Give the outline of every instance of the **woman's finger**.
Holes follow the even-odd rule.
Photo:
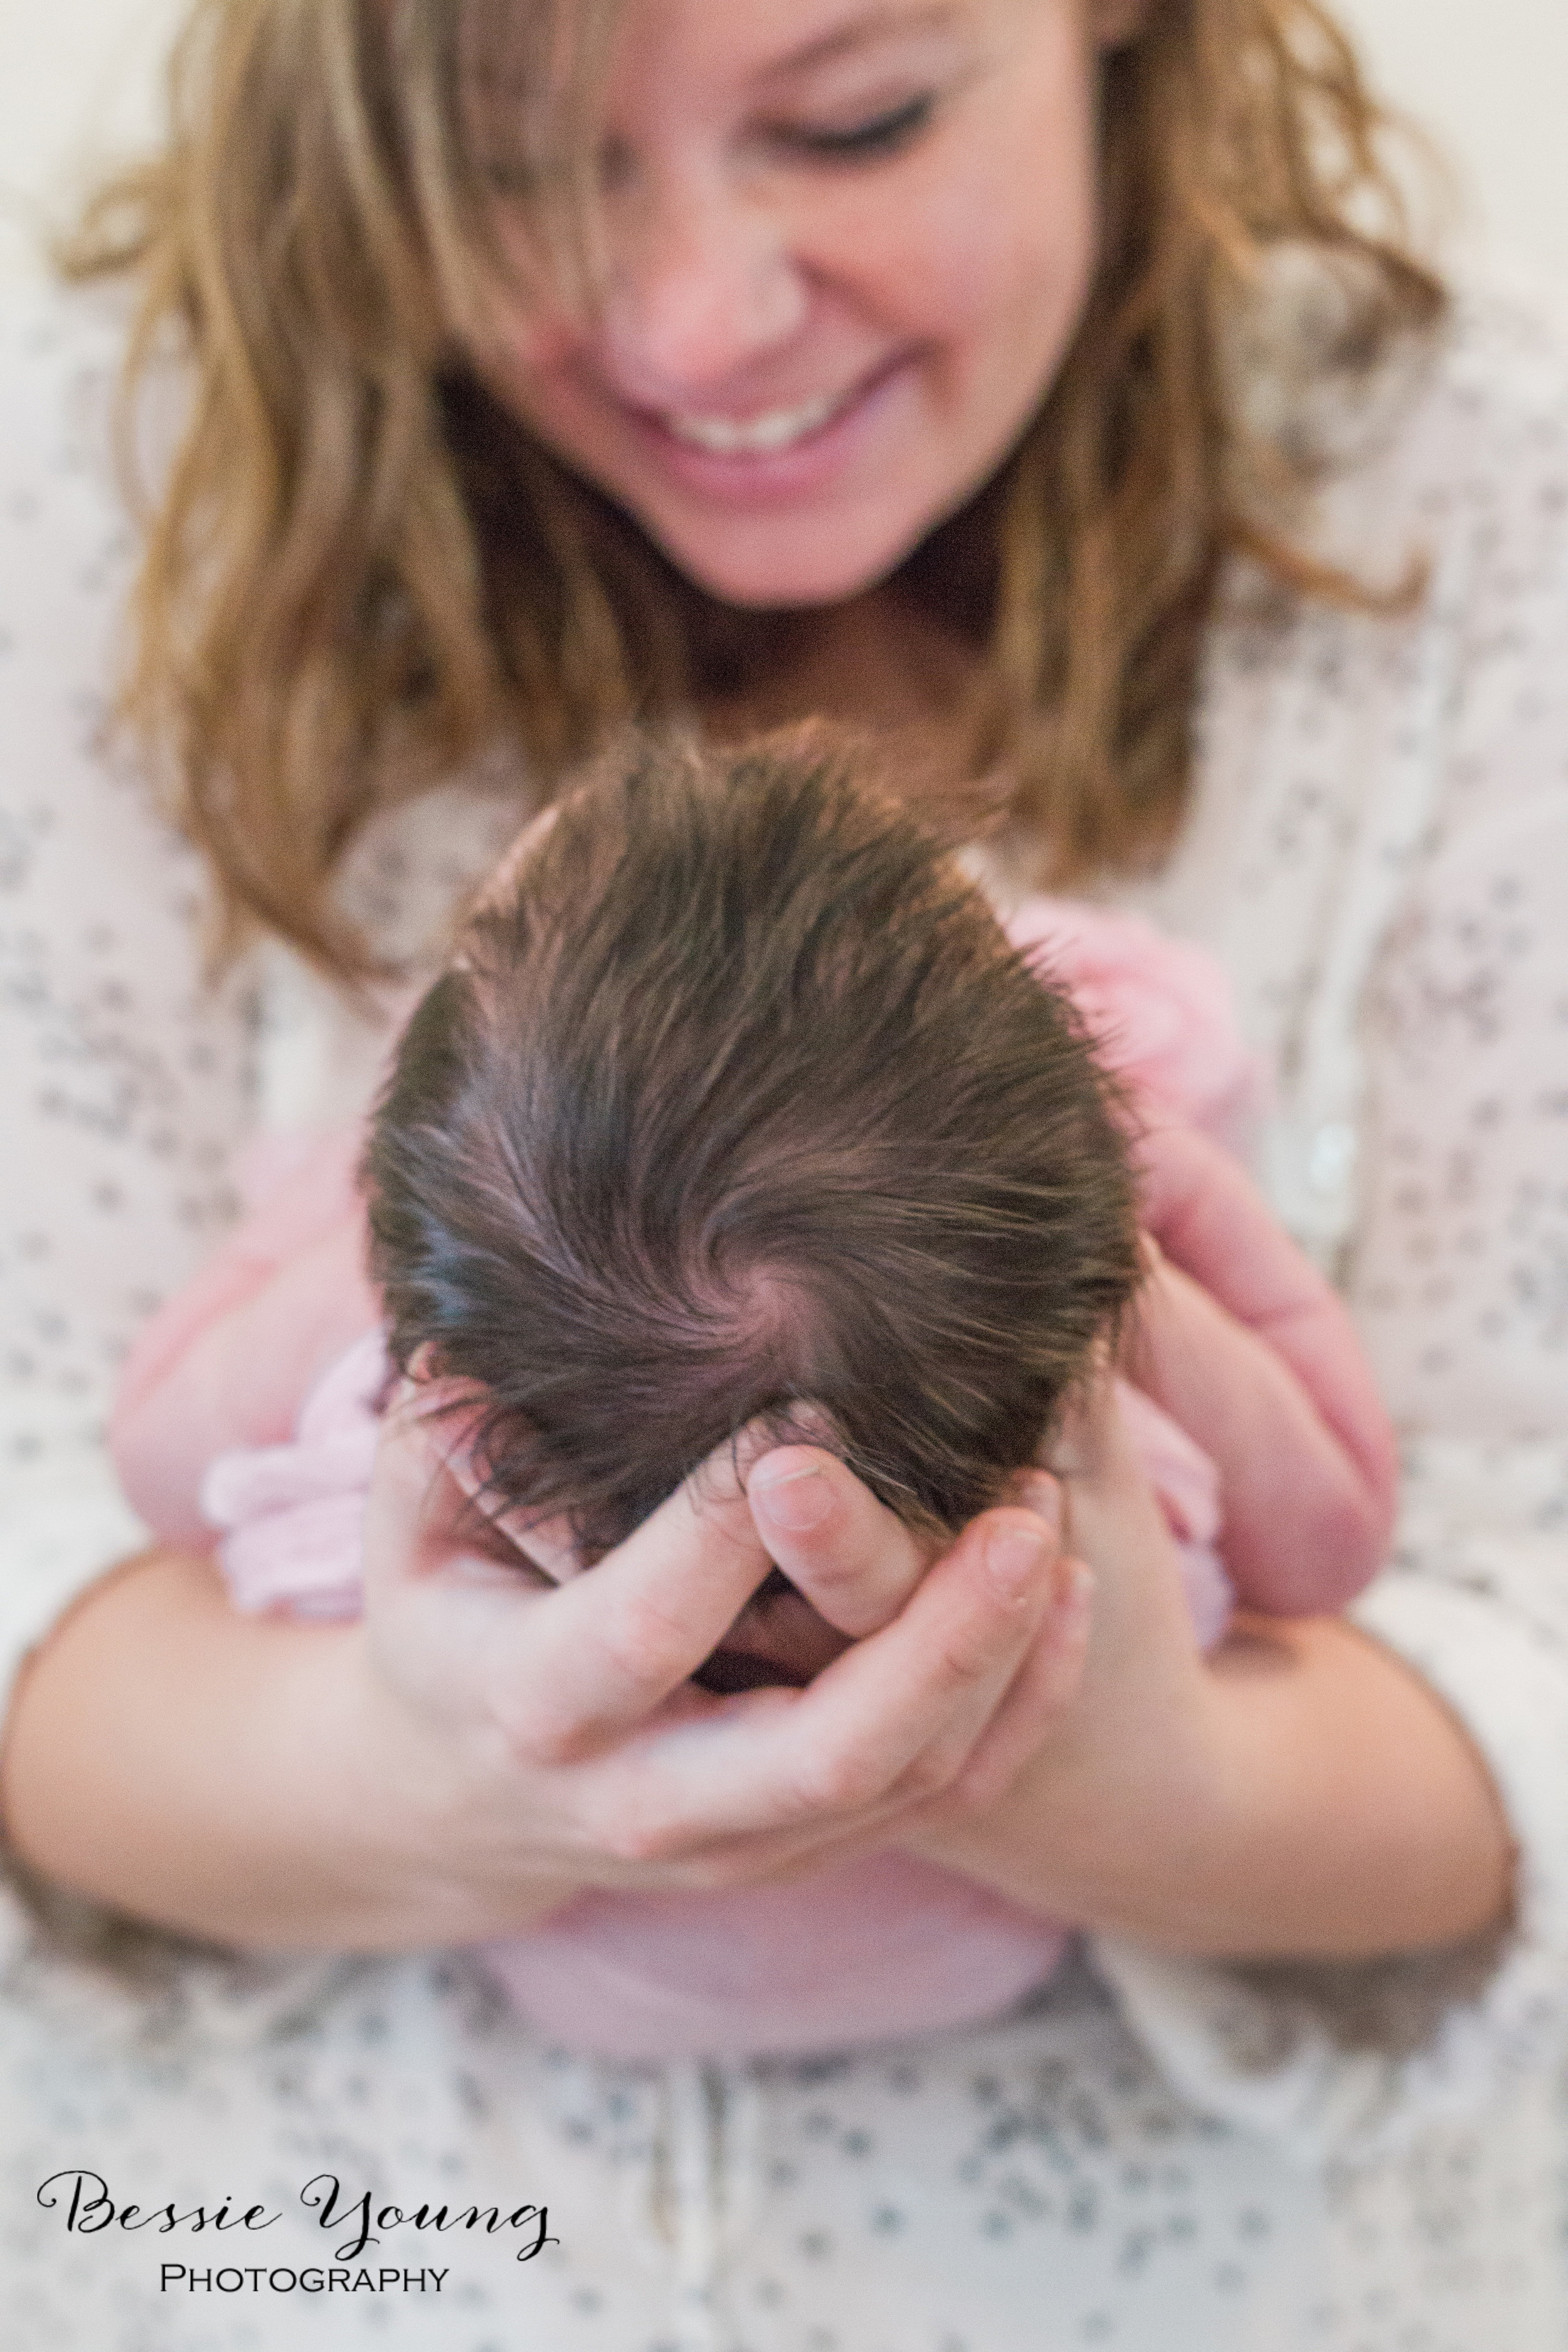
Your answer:
[[[733,1448],[726,1446],[677,1489],[627,1539],[584,1574],[550,1593],[528,1618],[525,1643],[511,1643],[489,1662],[485,1683],[497,1716],[526,1754],[541,1763],[566,1761],[631,1730],[654,1715],[707,1659],[769,1571],[771,1563],[750,1513]],[[705,1695],[683,1694],[682,1714],[701,1712],[690,1703]]]
[[[929,1567],[933,1554],[834,1456],[817,1446],[790,1445],[770,1449],[752,1468],[747,1482],[752,1517],[769,1556],[829,1623],[856,1639],[877,1631],[896,1617]]]
[[[967,1528],[892,1624],[847,1651],[803,1690],[756,1692],[688,1721],[674,1732],[656,1731],[621,1759],[631,1769],[616,1800],[624,1801],[637,1853],[647,1856],[685,1852],[697,1842],[842,1820],[851,1823],[888,1802],[930,1795],[942,1771],[957,1770],[1010,1684],[1055,1592],[1058,1552],[1056,1531],[1037,1514],[1012,1508],[990,1512]],[[930,1755],[930,1780],[915,1768]]]
[[[973,1523],[928,1576],[898,1620],[879,1635],[847,1654],[805,1695],[816,1702],[809,1729],[815,1747],[826,1755],[877,1757],[886,1793],[924,1796],[951,1785],[1005,1699],[1063,1589],[1058,1487],[1053,1479],[1036,1474],[1019,1490],[1030,1503],[990,1511]]]
[[[976,1690],[970,1704],[955,1707],[891,1792],[896,1795],[906,1789],[921,1797],[952,1792],[973,1777],[982,1750],[988,1756],[987,1781],[1005,1772],[1009,1780],[1044,1737],[1048,1721],[1081,1677],[1081,1654],[1073,1664],[1080,1618],[1087,1629],[1087,1613],[1079,1605],[1088,1573],[1062,1554],[1058,1535],[1043,1601],[1034,1630],[1019,1655],[1003,1663]],[[1035,1513],[1057,1532],[1061,1497],[1054,1481],[1037,1474],[1018,1483],[1017,1503]]]
[[[741,1829],[714,1835],[672,1822],[668,1812],[648,1801],[648,1785],[641,1780],[629,1790],[619,1778],[600,1806],[585,1801],[585,1819],[594,1826],[603,1825],[603,1839],[581,1874],[599,1884],[713,1891],[796,1878],[893,1844],[914,1803],[909,1796],[889,1797],[854,1814],[822,1818],[776,1830]],[[605,1850],[613,1845],[616,1856],[608,1876],[604,1870]]]
[[[363,1549],[365,1619],[373,1653],[394,1685],[407,1698],[446,1718],[475,1720],[487,1711],[475,1665],[510,1643],[550,1592],[542,1579],[516,1565],[504,1565],[462,1539],[472,1517],[468,1498],[450,1475],[439,1424],[394,1410],[384,1423],[365,1507]]]
[[[1166,1710],[1190,1706],[1196,1643],[1175,1544],[1107,1380],[1080,1399],[1064,1425],[1061,1452],[1074,1465],[1066,1480],[1073,1553],[1091,1565],[1097,1580],[1090,1636],[1083,1664],[1083,1706],[1088,1719],[1124,1717],[1131,1708],[1154,1720],[1173,1720]]]
[[[1057,1598],[1010,1686],[952,1780],[946,1797],[966,1811],[980,1810],[999,1801],[1065,1714],[1081,1688],[1092,1624],[1095,1578],[1085,1563],[1064,1559]]]
[[[425,1342],[412,1358],[411,1375],[400,1383],[385,1419],[395,1424],[416,1423],[427,1433],[432,1454],[470,1505],[479,1526],[472,1532],[499,1538],[501,1557],[513,1553],[555,1582],[563,1582],[581,1571],[569,1515],[559,1513],[542,1517],[495,1496],[473,1442],[481,1424],[486,1405],[482,1391],[473,1383],[432,1373],[433,1348]]]
[[[1373,1496],[1391,1499],[1398,1476],[1397,1444],[1344,1302],[1289,1235],[1234,1156],[1196,1130],[1179,1125],[1149,1131],[1139,1146],[1142,1213],[1165,1255],[1236,1319],[1260,1337],[1299,1379],[1316,1410],[1358,1466]]]
[[[765,1438],[722,1448],[590,1574],[541,1592],[516,1569],[482,1556],[474,1541],[471,1500],[453,1474],[454,1426],[418,1396],[396,1400],[384,1425],[366,1515],[366,1613],[382,1621],[399,1651],[398,1681],[443,1696],[467,1685],[476,1708],[491,1713],[522,1754],[539,1762],[561,1762],[641,1724],[661,1707],[713,1650],[770,1568],[742,1492],[743,1471]],[[701,1693],[685,1691],[682,1714],[710,1704]]]

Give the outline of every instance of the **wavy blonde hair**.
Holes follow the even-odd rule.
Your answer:
[[[173,351],[190,382],[184,435],[148,514],[122,710],[171,762],[176,814],[217,875],[231,932],[258,921],[345,978],[372,969],[366,946],[335,905],[334,870],[369,817],[509,739],[544,787],[629,717],[671,717],[764,677],[788,636],[788,619],[729,610],[686,582],[623,512],[563,466],[489,395],[464,361],[454,325],[479,320],[502,283],[493,229],[498,172],[534,189],[539,268],[591,276],[594,112],[618,0],[200,0],[172,68],[173,131],[163,153],[99,194],[65,258],[77,276],[132,272],[140,292],[121,413],[132,431],[142,384]],[[905,562],[898,585],[973,644],[967,767],[1008,777],[1011,817],[1058,882],[1157,859],[1183,814],[1201,643],[1226,556],[1241,551],[1289,588],[1369,607],[1390,600],[1310,557],[1293,540],[1313,460],[1250,417],[1233,357],[1273,253],[1302,247],[1339,271],[1342,299],[1317,364],[1366,371],[1442,313],[1442,287],[1413,256],[1375,107],[1344,38],[1312,0],[1151,0],[1143,29],[1103,64],[1100,261],[1082,320],[1042,407],[990,487]],[[514,153],[497,156],[494,123],[516,124]]]

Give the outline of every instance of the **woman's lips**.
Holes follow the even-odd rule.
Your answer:
[[[775,408],[744,419],[721,415],[705,415],[670,412],[658,420],[678,439],[718,456],[745,457],[775,454],[819,430],[858,394],[853,390],[847,393],[824,394],[795,406]]]
[[[839,468],[850,463],[911,371],[911,355],[900,352],[848,389],[743,416],[681,411],[654,412],[617,404],[618,415],[648,461],[675,484],[720,503],[781,503],[825,485]]]

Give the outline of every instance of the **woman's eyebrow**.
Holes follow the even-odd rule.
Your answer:
[[[770,64],[762,79],[771,80],[794,76],[893,37],[950,29],[966,14],[959,0],[931,0],[931,5],[911,6],[875,5]]]

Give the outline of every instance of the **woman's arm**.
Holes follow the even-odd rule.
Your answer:
[[[301,1406],[320,1375],[357,1339],[381,1323],[380,1305],[364,1274],[364,1213],[349,1182],[353,1142],[330,1154],[342,1167],[343,1198],[292,1249],[286,1212],[300,1202],[299,1186],[243,1223],[200,1275],[153,1318],[132,1349],[110,1419],[110,1449],[124,1490],[160,1542],[204,1553],[211,1547],[215,1530],[202,1510],[203,1477],[216,1458],[232,1448],[279,1445],[293,1437]],[[307,1192],[317,1190],[311,1168],[304,1171]]]
[[[364,1666],[362,1628],[308,1626],[236,1613],[210,1561],[164,1551],[130,1562],[83,1598],[24,1673],[11,1712],[0,1777],[7,1842],[42,1876],[125,1913],[195,1936],[262,1947],[369,1948],[456,1941],[482,1931],[434,1866],[428,1822],[433,1792],[415,1786],[407,1754],[389,1750]],[[557,1902],[571,1886],[518,1884],[512,1926]]]
[[[1152,1566],[1163,1538],[1113,1415],[1098,1415],[1086,1467],[1069,1482],[1073,1541],[1098,1568],[1096,1626],[1078,1700],[997,1801],[973,1790],[967,1817],[950,1800],[905,1842],[1019,1901],[1167,1949],[1220,1957],[1362,1957],[1458,1942],[1501,1918],[1509,1903],[1512,1844],[1496,1790],[1478,1751],[1454,1715],[1405,1664],[1345,1622],[1246,1620],[1215,1656],[1199,1661],[1172,1624],[1171,1582]]]
[[[47,1877],[193,1934],[265,1945],[407,1947],[512,1932],[582,1883],[726,1883],[792,1865],[813,1843],[906,1830],[905,1842],[1026,1903],[1175,1948],[1229,1954],[1385,1951],[1453,1939],[1497,1916],[1506,1901],[1509,1846],[1489,1780],[1452,1716],[1403,1665],[1342,1625],[1256,1628],[1208,1667],[1194,1658],[1173,1586],[1161,1622],[1163,1532],[1134,1474],[1101,1501],[1075,1487],[1076,1540],[1100,1554],[1098,1623],[1082,1696],[1052,1734],[1083,1632],[1081,1601],[999,1597],[972,1541],[945,1592],[934,1573],[879,1642],[866,1641],[805,1694],[754,1694],[782,1717],[776,1732],[735,1745],[755,1706],[718,1701],[658,1739],[616,1745],[716,1641],[768,1557],[712,1521],[705,1557],[658,1568],[669,1585],[606,1595],[602,1570],[580,1589],[572,1719],[560,1722],[562,1657],[525,1623],[512,1639],[557,1714],[530,1718],[523,1677],[474,1741],[454,1738],[431,1688],[415,1706],[374,1672],[362,1627],[328,1630],[237,1618],[206,1563],[155,1554],[94,1591],[55,1634],[22,1685],[4,1759],[4,1795],[12,1842]],[[768,1543],[831,1610],[857,1591],[882,1614],[920,1573],[903,1532],[832,1458],[792,1449],[772,1457],[782,1484],[754,1504]],[[642,1662],[621,1722],[594,1725],[589,1695],[630,1657]],[[535,1751],[576,1753],[617,1768],[542,1793]],[[495,1627],[473,1621],[473,1658],[497,1655]],[[940,1820],[930,1791],[967,1772]],[[408,1651],[426,1674],[433,1651],[416,1623]],[[1129,1570],[1130,1538],[1149,1549]]]
[[[121,337],[114,318],[83,299],[10,286],[0,307],[0,1099],[5,1104],[0,1192],[0,1707],[18,1663],[84,1588],[147,1539],[107,1463],[101,1431],[118,1361],[153,1303],[183,1283],[221,1236],[230,1214],[229,1164],[254,1106],[255,1024],[243,981],[204,982],[205,885],[196,856],[154,814],[152,794],[104,745],[104,695],[133,550],[111,478],[103,412]]]
[[[1510,1905],[1513,1844],[1497,1792],[1479,1755],[1455,1717],[1401,1660],[1344,1622],[1249,1620],[1210,1662],[1180,1748],[1152,1739],[1118,1754],[1128,1785],[1090,1781],[1096,1759],[1088,1744],[1070,1759],[1043,1753],[984,1821],[918,1836],[909,1843],[1017,1900],[1166,1950],[1220,1958],[1361,1958],[1455,1944],[1503,1919]]]
[[[379,1454],[367,1521],[367,1613],[363,1624],[331,1631],[238,1618],[204,1562],[155,1554],[89,1593],[36,1658],[14,1708],[1,1790],[13,1846],[44,1875],[97,1899],[196,1935],[259,1945],[405,1948],[512,1933],[578,1886],[730,1885],[885,1839],[887,1825],[963,1769],[1001,1715],[1028,1740],[1077,1671],[1076,1614],[1051,1528],[1027,1508],[990,1512],[929,1572],[899,1527],[828,1458],[812,1454],[860,1506],[805,1579],[825,1612],[853,1630],[882,1624],[808,1688],[717,1699],[688,1684],[767,1571],[769,1560],[726,1451],[588,1577],[542,1591],[459,1545],[464,1507],[420,1419],[394,1411]],[[1039,1478],[1030,1492],[1048,1508],[1053,1482]]]
[[[1294,1243],[1232,1156],[1192,1129],[1167,1127],[1152,1131],[1142,1141],[1142,1213],[1159,1250],[1127,1329],[1123,1369],[1213,1457],[1220,1475],[1223,1554],[1242,1606],[1285,1617],[1329,1614],[1346,1606],[1386,1561],[1399,1483],[1396,1442],[1352,1320],[1343,1304]]]

